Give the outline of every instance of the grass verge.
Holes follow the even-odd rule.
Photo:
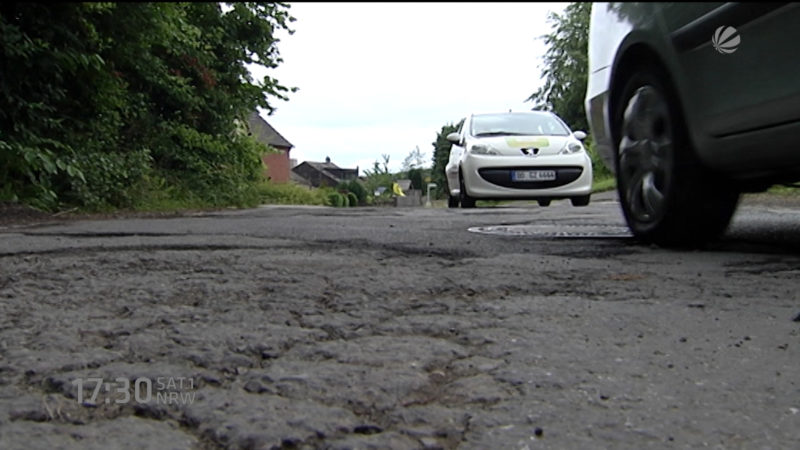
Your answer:
[[[616,179],[612,176],[606,176],[602,177],[597,177],[593,179],[592,188],[592,193],[597,193],[612,190],[616,188]]]

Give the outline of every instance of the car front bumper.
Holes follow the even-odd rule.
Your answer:
[[[526,156],[499,156],[467,155],[461,163],[461,167],[467,192],[470,197],[489,199],[514,199],[565,198],[589,195],[592,189],[592,167],[590,158],[584,150],[576,154],[566,155],[540,156],[533,158]],[[557,180],[549,181],[537,181],[515,182],[511,180],[511,170],[555,170]]]

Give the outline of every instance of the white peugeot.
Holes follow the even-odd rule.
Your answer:
[[[589,204],[592,187],[592,166],[590,158],[581,142],[587,135],[582,131],[572,132],[560,118],[551,112],[538,111],[474,114],[465,118],[459,131],[448,135],[447,140],[452,143],[449,160],[445,168],[449,192],[448,207],[472,208],[478,199],[493,200],[537,200],[541,206],[548,206],[553,199],[570,199],[573,206],[585,206]]]

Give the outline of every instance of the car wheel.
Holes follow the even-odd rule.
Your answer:
[[[450,195],[448,198],[448,208],[457,208],[459,205],[459,198],[455,196]]]
[[[574,197],[570,198],[571,204],[576,207],[581,207],[588,206],[590,202],[590,195],[586,195],[584,196]]]
[[[546,199],[544,200],[539,200],[537,201],[540,207],[546,207],[550,205],[551,204],[551,200],[550,199]]]
[[[467,194],[463,178],[459,173],[459,200],[462,208],[475,208],[476,200]]]
[[[686,127],[674,91],[661,71],[652,66],[636,69],[622,91],[615,113],[617,128],[616,138],[617,150],[615,157],[618,192],[625,219],[634,236],[643,241],[669,247],[697,246],[721,234],[728,224],[738,203],[739,193],[729,181],[705,168],[700,162],[691,146]]]

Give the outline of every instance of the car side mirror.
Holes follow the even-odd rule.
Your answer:
[[[449,134],[446,137],[447,141],[455,145],[461,145],[461,139],[459,133],[454,132]]]
[[[577,139],[582,141],[583,140],[587,137],[587,134],[583,131],[575,131],[574,133],[573,131],[573,136]]]

